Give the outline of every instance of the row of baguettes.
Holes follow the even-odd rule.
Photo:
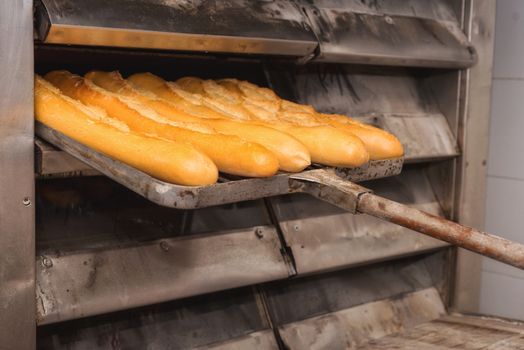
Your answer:
[[[394,136],[382,130],[356,122],[344,116],[320,114],[311,107],[282,100],[272,91],[246,82],[230,79],[214,81],[188,77],[170,83],[149,73],[134,74],[126,80],[117,72],[92,71],[83,77],[64,71],[55,71],[47,74],[44,79],[37,77],[35,85],[35,117],[43,123],[90,147],[165,181],[186,185],[205,185],[216,181],[218,171],[242,176],[257,177],[271,176],[280,170],[298,173],[313,162],[331,166],[352,167],[359,166],[371,159],[384,159],[402,156],[403,148]]]

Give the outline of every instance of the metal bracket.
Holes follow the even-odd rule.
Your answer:
[[[290,187],[293,192],[300,192],[307,193],[313,196],[343,209],[356,215],[359,198],[363,193],[371,193],[372,191],[356,184],[338,177],[333,170],[323,169],[318,169],[304,173],[295,174],[290,176]]]

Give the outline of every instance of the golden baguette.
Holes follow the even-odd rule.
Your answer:
[[[201,93],[213,100],[216,109],[226,111],[235,108],[232,118],[236,117],[240,114],[240,119],[247,119],[254,123],[271,127],[290,134],[307,146],[314,162],[331,166],[348,167],[359,167],[370,159],[361,140],[355,136],[310,118],[310,115],[301,110],[287,112],[280,111],[280,101],[271,101],[267,98],[265,104],[263,98],[247,100],[242,94],[242,90],[238,87],[238,92],[227,88],[213,81],[190,77],[186,77],[175,81],[176,85],[190,93]]]
[[[250,106],[234,104],[234,97],[230,96],[226,90],[221,90],[217,83],[208,82],[206,93],[207,97],[192,92],[204,91],[198,85],[201,81],[197,79],[197,85],[193,87],[185,86],[189,91],[184,90],[182,86],[172,83],[168,83],[161,78],[148,73],[133,74],[128,80],[138,88],[155,93],[159,96],[172,102],[177,106],[183,106],[184,110],[191,114],[196,114],[192,109],[191,104],[199,104],[198,113],[206,114],[205,110],[211,110],[207,117],[215,118],[217,113],[223,118],[230,120],[241,121],[248,120],[247,123],[279,130],[292,136],[303,144],[309,152],[313,162],[334,166],[353,167],[362,165],[369,159],[360,139],[337,130],[333,127],[323,126],[317,129],[279,121],[275,118],[263,118],[254,114],[249,108]]]
[[[167,100],[176,104],[177,108],[179,108],[183,111],[192,115],[203,118],[224,118],[223,114],[217,112],[212,109],[207,107],[202,104],[202,99],[189,93],[184,93],[181,91],[174,92],[166,81],[159,77],[150,73],[137,73],[128,77],[127,79],[135,89],[145,92],[150,92],[163,99]]]
[[[93,71],[86,74],[85,78],[105,89],[125,96],[131,98],[152,109],[160,115],[168,119],[182,122],[197,123],[210,127],[222,134],[237,136],[247,141],[257,143],[263,146],[272,152],[276,156],[279,163],[279,168],[284,171],[295,172],[300,171],[309,166],[311,162],[309,153],[305,146],[289,135],[271,128],[223,119],[210,119],[198,117],[185,112],[175,104],[165,99],[160,98],[148,91],[140,90],[136,89],[117,72],[109,72]]]
[[[206,185],[216,183],[218,172],[216,167],[209,158],[189,145],[176,142],[171,142],[135,135],[125,131],[125,126],[119,124],[117,129],[112,122],[106,123],[106,117],[101,113],[85,107],[79,102],[64,95],[57,89],[37,75],[35,79],[35,118],[42,123],[87,146],[112,158],[127,164],[163,181],[189,186]]]
[[[278,161],[272,153],[258,144],[246,142],[238,137],[213,133],[214,131],[197,124],[179,123],[173,124],[168,120],[160,116],[152,110],[130,99],[119,96],[99,87],[88,80],[65,71],[54,71],[46,75],[46,79],[50,81],[67,95],[77,99],[88,105],[93,105],[104,109],[110,117],[125,122],[131,130],[137,133],[172,140],[189,143],[210,157],[217,166],[220,171],[235,175],[255,177],[273,176],[278,170]],[[190,130],[183,127],[190,127],[194,130]]]
[[[320,114],[320,117],[331,125],[339,129],[348,131],[360,138],[363,142],[369,154],[371,159],[376,160],[394,158],[403,156],[404,150],[402,145],[396,136],[382,129],[374,127],[370,125],[359,122],[346,116],[334,114]]]
[[[362,140],[371,159],[375,160],[399,157],[403,155],[403,148],[399,140],[393,135],[383,130],[351,119],[345,116],[334,114],[324,114],[316,112],[312,106],[299,104],[281,99],[272,91],[266,88],[263,88],[251,83],[234,79],[224,79],[217,82],[230,91],[230,93],[238,98],[243,98],[253,104],[264,109],[266,112],[278,114],[278,118],[284,121],[295,122],[304,125],[318,125],[327,124],[356,136]],[[183,78],[176,81],[194,90],[199,88],[195,78]]]
[[[311,155],[311,159],[316,163],[337,167],[359,167],[369,161],[369,156],[365,149],[361,140],[353,135],[349,135],[328,125],[324,126],[306,127],[283,123],[269,124],[263,124],[264,125],[271,126],[277,129],[290,134],[306,145],[307,145]]]

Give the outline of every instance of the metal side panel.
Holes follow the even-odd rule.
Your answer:
[[[357,13],[364,13],[378,15],[414,16],[422,18],[445,21],[452,21],[457,22],[460,15],[457,6],[460,6],[460,1],[452,0],[434,0],[430,1],[410,0],[375,0],[371,1],[353,0],[314,0],[313,3],[320,8],[329,8],[333,9],[342,8],[347,8]],[[312,1],[302,1],[305,4]]]
[[[255,2],[243,0],[177,2],[179,1],[152,0],[115,1],[95,0],[88,1],[76,0],[39,0],[36,13],[38,37],[45,43],[56,44],[103,46],[209,52],[225,52],[229,53],[304,56],[311,54],[317,46],[317,41],[300,9],[291,1],[267,2]]]
[[[45,350],[137,349],[187,349],[225,346],[230,342],[232,346],[252,343],[246,338],[251,338],[256,342],[260,339],[260,345],[271,345],[270,336],[267,332],[270,328],[265,317],[260,312],[260,305],[253,288],[239,288],[215,293],[98,316],[38,327],[38,350]],[[261,350],[275,349],[270,346]]]
[[[17,1],[0,1],[0,193],[0,349],[35,349],[35,300],[34,296],[35,278],[34,259],[35,251],[34,170],[33,91],[33,36],[32,0],[21,0]]]
[[[37,258],[37,316],[39,325],[94,315],[206,293],[269,281],[288,277],[288,268],[280,252],[280,241],[274,228],[265,226],[223,233],[210,236],[194,236],[182,239],[165,239],[144,244],[118,248],[83,251],[63,255],[50,253]]]
[[[368,68],[357,68],[346,65],[313,65],[309,67],[287,67],[274,65],[268,68],[267,73],[270,84],[282,97],[305,104],[310,104],[321,112],[343,114],[387,130],[396,135],[404,145],[406,162],[418,162],[454,158],[460,153],[455,138],[445,117],[441,112],[434,96],[434,92],[424,85],[424,80],[402,69],[395,72],[385,69],[380,71]]]
[[[320,42],[320,53],[313,61],[327,62],[350,63],[398,66],[412,66],[442,68],[463,68],[471,66],[476,62],[476,55],[474,49],[469,44],[457,21],[441,21],[428,18],[420,18],[413,14],[409,16],[384,13],[369,13],[360,12],[349,3],[336,8],[332,7],[326,8],[314,1],[311,5],[305,7],[305,11]]]
[[[277,326],[293,323],[321,315],[335,312],[378,300],[397,297],[409,293],[433,287],[437,288],[442,295],[444,291],[443,287],[446,271],[441,267],[446,255],[442,252],[435,253],[398,259],[385,262],[320,274],[310,275],[305,277],[274,282],[264,286],[269,310],[273,320],[273,324]]]
[[[61,151],[42,140],[36,138],[35,143],[35,173],[40,177],[58,177],[83,176],[100,175],[100,173],[86,164],[77,159],[65,152]]]
[[[276,217],[279,222],[285,239],[293,254],[298,274],[305,274],[335,269],[413,254],[446,246],[446,243],[393,224],[365,215],[352,215],[326,203],[304,195],[293,195],[293,198],[281,197],[272,198],[272,203]],[[365,185],[377,193],[436,215],[442,214],[438,203],[427,179],[421,170],[408,168],[400,175],[393,178],[374,181]]]
[[[479,63],[464,75],[464,89],[461,96],[461,117],[458,125],[459,143],[464,152],[463,157],[458,161],[455,203],[455,217],[460,223],[481,229],[484,225],[487,176],[488,141],[491,106],[491,89],[492,79],[496,2],[487,0],[468,1],[467,26],[468,35],[480,54]],[[452,303],[457,310],[465,312],[478,312],[480,295],[482,258],[465,250],[459,250],[457,257],[454,298]]]
[[[246,349],[267,350],[279,350],[274,334],[272,330],[265,330],[263,331],[255,332],[242,337],[229,340],[225,342],[210,345],[196,348],[196,349],[201,350],[242,350]]]
[[[410,328],[418,324],[436,319],[446,312],[436,288],[429,288],[398,297],[372,302],[347,309],[299,321],[279,327],[279,331],[286,346],[290,349],[343,349],[354,348],[370,340],[375,339]]]

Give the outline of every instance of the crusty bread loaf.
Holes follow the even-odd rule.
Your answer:
[[[79,102],[65,96],[58,90],[39,76],[35,78],[35,118],[44,124],[95,150],[138,169],[158,179],[172,183],[191,186],[212,184],[216,182],[218,175],[217,168],[208,157],[191,146],[183,143],[165,141],[136,135],[127,131],[125,124],[112,122],[102,111],[86,107]]]
[[[223,119],[202,118],[185,112],[174,103],[158,97],[149,91],[137,89],[117,72],[111,72],[91,71],[84,77],[99,86],[112,92],[120,94],[132,99],[152,109],[160,115],[171,120],[182,122],[197,123],[210,127],[222,134],[237,136],[247,141],[257,143],[267,148],[277,157],[280,169],[284,171],[298,172],[310,165],[310,156],[305,146],[289,135],[267,127]]]
[[[244,102],[240,95],[236,96],[219,84],[213,81],[203,81],[197,78],[186,78],[175,83],[169,83],[160,78],[149,73],[135,74],[128,78],[132,83],[140,89],[144,89],[172,102],[191,114],[197,115],[201,113],[208,118],[222,118],[276,129],[292,136],[305,145],[311,156],[312,161],[317,163],[334,166],[351,167],[359,166],[368,161],[368,155],[361,141],[356,137],[340,131],[335,128],[319,123],[304,126],[299,124],[281,120],[256,103]],[[199,109],[195,112],[190,105],[198,105]],[[207,110],[212,111],[208,115]]]
[[[219,170],[231,174],[243,176],[262,177],[274,175],[278,169],[278,161],[272,153],[260,145],[247,142],[237,137],[215,133],[213,129],[197,124],[174,122],[159,115],[155,112],[132,99],[117,95],[94,84],[90,81],[65,71],[54,71],[46,75],[46,79],[50,81],[67,95],[77,99],[88,105],[93,105],[104,109],[110,117],[125,122],[132,131],[144,135],[148,135],[165,139],[189,143],[210,157],[217,166]]]
[[[176,90],[163,79],[150,73],[138,73],[130,76],[127,79],[135,89],[152,93],[159,97],[169,101],[175,103],[178,108],[192,115],[204,118],[222,118],[225,116],[203,105],[201,97],[187,93],[186,93],[180,89]]]
[[[233,88],[233,89],[211,80],[203,80],[192,77],[186,77],[176,81],[175,84],[188,92],[195,94],[203,94],[211,103],[207,103],[210,107],[226,114],[231,118],[236,118],[271,127],[290,134],[307,146],[313,161],[317,163],[333,166],[348,167],[357,167],[367,162],[370,158],[361,140],[355,136],[337,129],[325,123],[318,122],[308,114],[308,110],[298,108],[286,110],[282,110],[281,106],[282,102],[276,95],[271,96],[269,90],[257,97],[247,98],[243,93],[243,87]]]
[[[357,121],[346,116],[334,114],[320,114],[321,118],[326,121],[331,125],[341,130],[344,130],[355,135],[361,139],[370,155],[370,159],[377,160],[401,157],[404,153],[403,147],[399,140],[392,134],[384,130]]]
[[[399,140],[393,135],[383,130],[351,119],[345,116],[333,114],[323,114],[319,113],[311,106],[298,104],[281,99],[272,91],[266,88],[263,88],[251,83],[234,79],[225,79],[217,82],[226,88],[234,96],[239,99],[245,99],[244,106],[254,105],[257,108],[251,108],[255,113],[263,111],[266,118],[272,117],[283,121],[311,126],[328,124],[351,135],[355,135],[362,140],[371,159],[375,160],[399,157],[403,155],[403,148]],[[198,89],[198,81],[194,78],[189,77],[178,80],[177,83],[188,87],[193,90]]]

